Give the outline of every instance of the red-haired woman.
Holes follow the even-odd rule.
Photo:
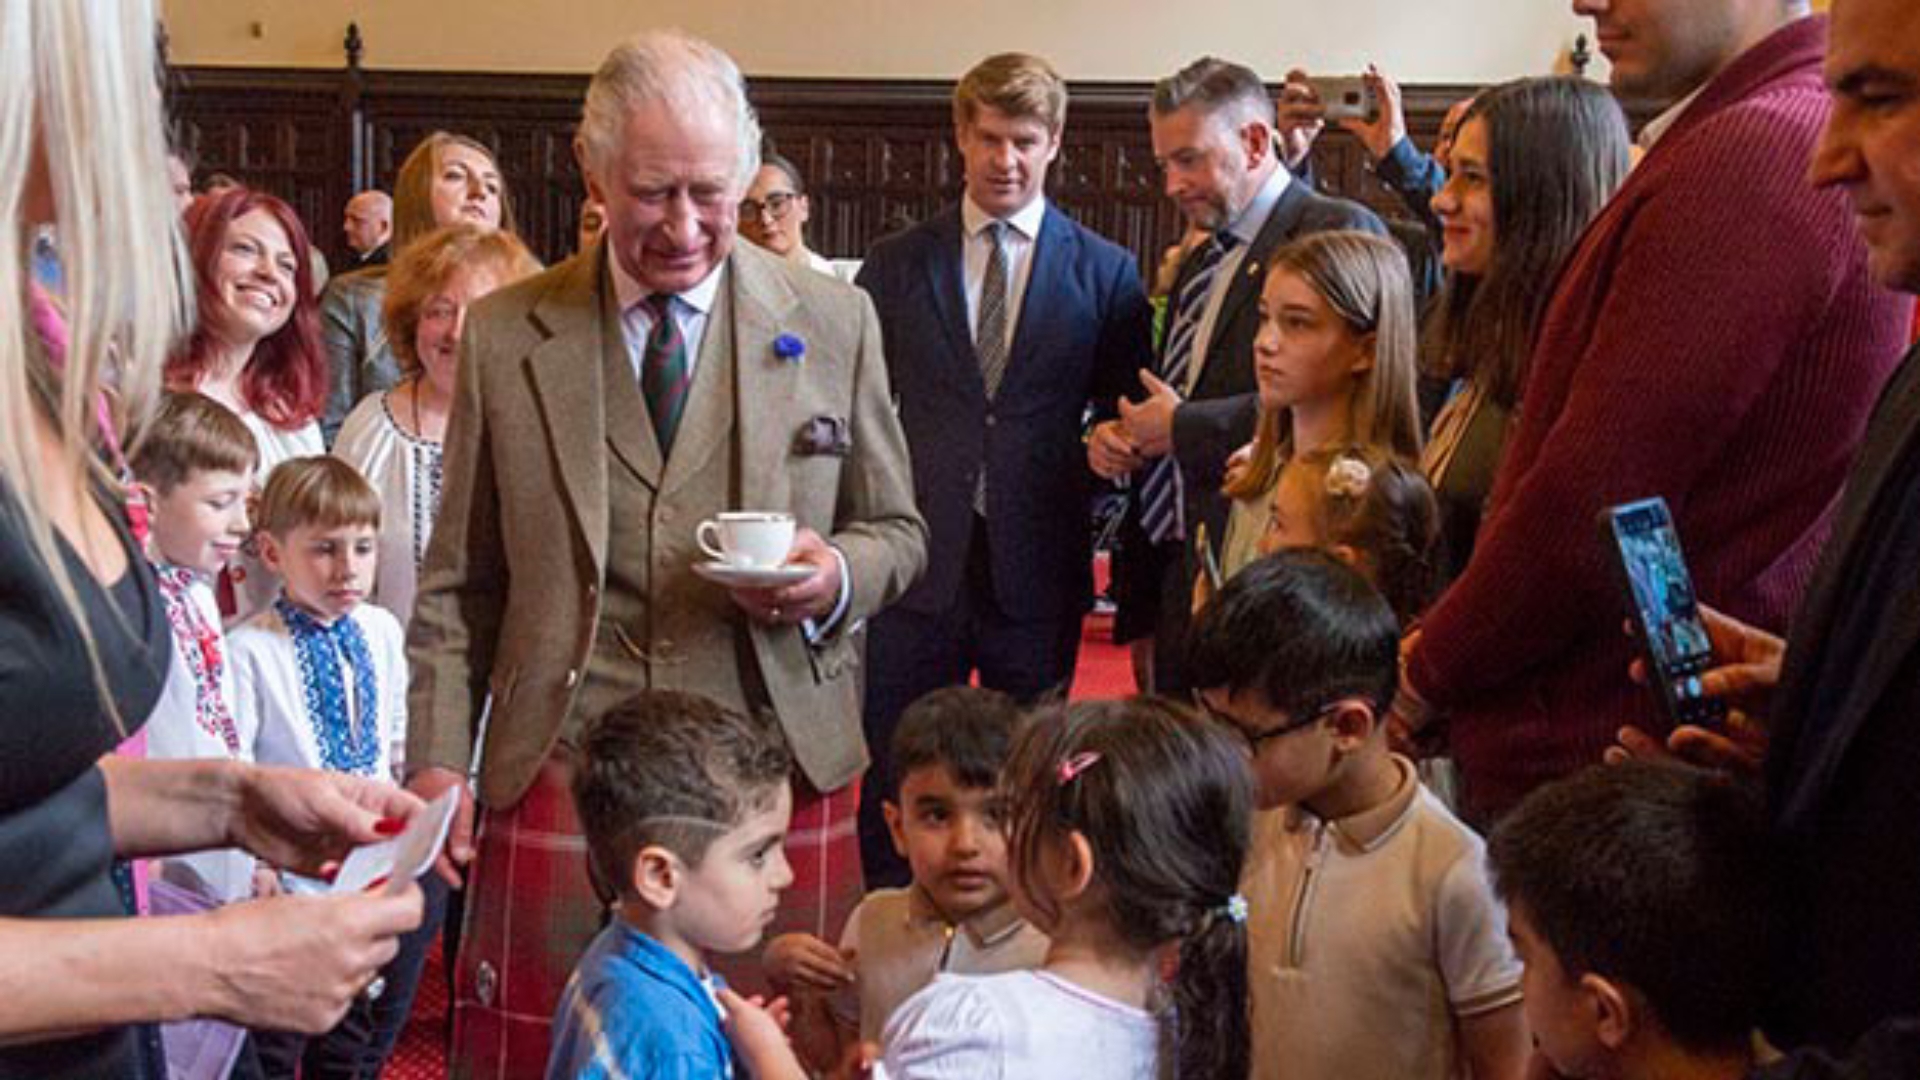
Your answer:
[[[184,348],[167,362],[169,388],[198,391],[231,408],[250,427],[260,451],[259,480],[285,459],[325,453],[318,423],[327,390],[327,367],[320,345],[306,231],[290,207],[275,196],[245,188],[230,188],[198,198],[185,215],[186,232],[197,283],[198,324]],[[269,601],[277,582],[249,556],[234,570],[236,611],[230,617],[241,620]]]

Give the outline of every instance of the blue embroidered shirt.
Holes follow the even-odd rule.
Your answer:
[[[557,1008],[546,1080],[649,1078],[656,1080],[728,1080],[736,1075],[733,1054],[721,1026],[721,1016],[713,993],[719,977],[700,978],[678,957],[649,936],[616,918],[595,940],[575,968]]]

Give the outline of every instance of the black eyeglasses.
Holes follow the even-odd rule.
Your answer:
[[[744,219],[755,220],[764,218],[777,222],[786,216],[798,194],[793,192],[770,192],[763,201],[750,198],[742,199],[738,205],[739,216]]]
[[[1322,706],[1305,717],[1259,731],[1250,731],[1251,724],[1213,707],[1196,691],[1193,695],[1194,702],[1206,715],[1228,727],[1242,739],[1250,756],[1258,756],[1263,743],[1315,725],[1347,704],[1358,703],[1363,699],[1352,697],[1338,698]]]

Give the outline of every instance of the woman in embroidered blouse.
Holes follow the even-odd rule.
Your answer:
[[[473,224],[455,224],[438,229],[405,249],[391,267],[387,280],[384,316],[393,352],[405,374],[398,386],[365,397],[343,423],[333,453],[357,467],[379,493],[383,507],[378,569],[370,601],[392,612],[403,624],[410,618],[419,570],[439,507],[442,445],[453,396],[461,333],[468,305],[487,293],[539,271],[539,264],[515,235]]]

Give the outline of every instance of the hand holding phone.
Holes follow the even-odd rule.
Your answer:
[[[1669,510],[1663,499],[1655,498],[1608,508],[1601,513],[1601,528],[1613,554],[1636,634],[1643,646],[1648,667],[1648,681],[1660,698],[1673,725],[1720,725],[1726,720],[1726,703],[1706,694],[1701,676],[1713,665],[1712,641],[1702,615]]]
[[[1324,118],[1331,121],[1350,119],[1371,121],[1378,115],[1379,105],[1373,86],[1362,75],[1309,77],[1306,81],[1322,105]]]

